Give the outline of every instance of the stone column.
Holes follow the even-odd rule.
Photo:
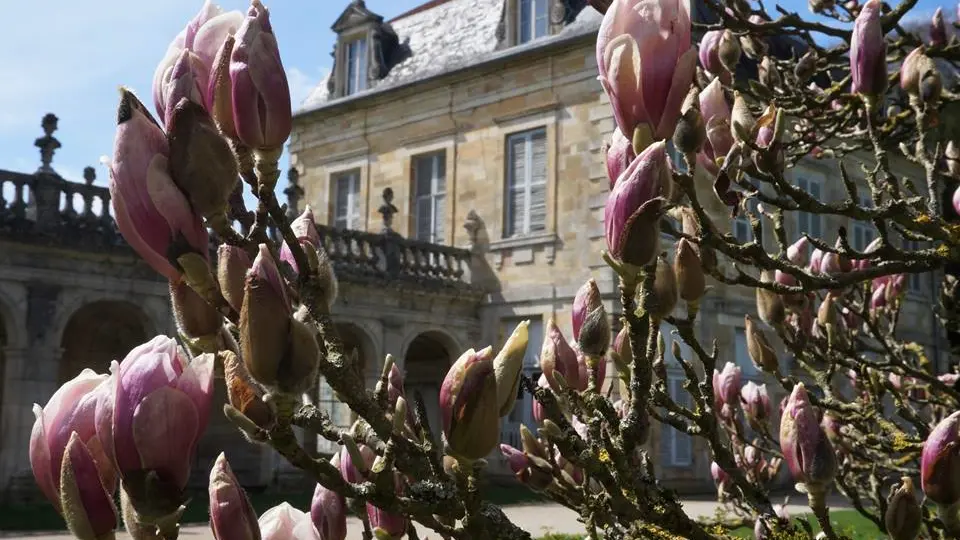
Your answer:
[[[3,353],[6,359],[2,413],[0,417],[0,482],[0,498],[33,496],[39,493],[34,485],[29,460],[29,442],[35,417],[32,411],[34,402],[44,406],[57,388],[57,366],[63,351],[58,347],[34,347],[29,350],[20,348],[6,348]]]

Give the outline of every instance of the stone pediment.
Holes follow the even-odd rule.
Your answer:
[[[353,0],[341,14],[333,24],[332,29],[335,33],[339,34],[346,30],[372,23],[379,26],[383,21],[383,17],[367,9],[363,0]]]

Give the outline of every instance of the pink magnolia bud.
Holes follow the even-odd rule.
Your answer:
[[[546,417],[546,413],[542,405],[538,399],[532,399],[532,413],[535,421],[540,425]],[[544,374],[541,374],[538,380],[538,386],[541,388],[549,388],[549,384]]]
[[[878,237],[869,243],[864,250],[864,254],[872,254],[880,248],[883,239]],[[869,259],[857,259],[853,261],[853,270],[864,270],[871,267],[872,263]]]
[[[211,470],[208,489],[210,504],[210,523],[214,536],[218,540],[261,540],[261,535],[256,513],[243,489],[231,469],[224,453],[220,453]]]
[[[363,482],[365,479],[365,473],[360,470],[354,462],[352,455],[346,447],[342,447],[339,456],[339,469],[344,480],[354,484]],[[368,471],[375,461],[376,455],[374,451],[366,445],[360,444],[358,447],[359,453],[363,460],[362,467],[364,471]]]
[[[157,114],[163,118],[168,104],[163,90],[169,82],[175,65],[183,50],[188,50],[195,54],[208,73],[212,70],[215,55],[227,37],[233,35],[243,20],[243,14],[238,11],[225,12],[219,7],[207,0],[199,12],[178,35],[169,46],[165,56],[156,69],[153,80],[153,96]]]
[[[492,346],[478,352],[471,348],[462,354],[449,370],[442,384],[439,399],[443,430],[452,455],[469,460],[482,459],[494,450],[499,441],[499,406],[496,377],[494,372]]]
[[[605,233],[609,254],[615,259],[634,266],[643,266],[654,260],[659,250],[659,221],[664,199],[669,199],[672,189],[673,180],[664,142],[660,141],[648,146],[623,173],[607,199],[604,212]]]
[[[578,385],[577,390],[582,392],[586,390],[588,386],[591,368],[588,364],[588,357],[584,354],[576,343],[571,343],[571,348],[576,352],[578,367]],[[594,356],[589,361],[595,363],[592,369],[595,379],[597,389],[601,389],[605,380],[606,372],[606,358]]]
[[[741,369],[731,362],[727,362],[722,371],[715,370],[713,376],[713,381],[715,400],[719,406],[722,418],[732,418],[734,412],[739,401],[739,395],[741,384]]]
[[[519,478],[525,471],[529,465],[529,459],[524,452],[506,444],[500,444],[500,450],[512,472]]]
[[[828,486],[833,480],[837,472],[836,458],[832,445],[819,423],[818,415],[809,400],[803,383],[798,383],[794,388],[784,409],[780,429],[780,443],[784,458],[795,480],[808,486],[822,488]]]
[[[366,506],[367,514],[371,528],[374,530],[375,536],[378,540],[398,540],[403,537],[406,532],[408,524],[407,518],[402,514],[397,514],[386,511],[368,502]],[[394,473],[395,486],[398,494],[402,492],[402,482],[400,473]]]
[[[705,166],[712,175],[716,175],[719,171],[717,160],[726,157],[734,143],[730,125],[731,117],[731,112],[719,80],[715,79],[700,92],[699,97],[701,112],[706,124],[707,139],[698,157],[698,162]]]
[[[557,391],[562,390],[554,374],[559,373],[564,379],[567,386],[573,389],[579,388],[579,370],[576,353],[567,342],[555,321],[551,318],[548,322],[546,335],[541,349],[540,360],[541,369],[551,388]]]
[[[400,397],[404,397],[405,393],[402,374],[396,364],[393,364],[388,377],[387,389],[389,410],[395,410]],[[414,411],[412,407],[406,407],[407,424],[413,427],[416,423]]]
[[[960,216],[960,186],[954,192],[952,199],[952,203],[955,211]]]
[[[529,321],[524,320],[517,325],[493,361],[499,401],[499,413],[501,417],[509,415],[516,404],[521,374],[529,343]]]
[[[864,4],[855,21],[850,44],[850,64],[852,83],[850,91],[872,97],[876,97],[883,93],[887,86],[886,44],[880,19],[880,12],[881,4],[880,0],[871,0]]]
[[[960,374],[954,373],[946,373],[938,376],[938,380],[948,386],[954,387],[960,379]]]
[[[115,362],[111,369],[114,373],[114,401],[99,402],[96,413],[97,434],[115,465],[133,505],[142,514],[141,504],[148,503],[151,510],[172,512],[181,504],[180,497],[189,477],[195,447],[208,422],[213,389],[214,355],[205,354],[190,360],[173,339],[161,335],[131,350],[118,366]],[[159,492],[168,495],[166,500],[155,495]]]
[[[674,272],[680,297],[689,304],[698,302],[705,293],[706,289],[706,281],[702,263],[694,245],[685,238],[681,238],[676,245],[676,254],[674,260]]]
[[[293,507],[286,501],[264,512],[258,520],[262,540],[316,540],[318,536],[309,515]]]
[[[617,127],[613,134],[611,143],[606,152],[606,162],[611,191],[622,174],[636,157],[632,142]]]
[[[947,44],[947,36],[942,9],[941,7],[938,7],[931,20],[930,31],[930,44],[934,47],[941,47]]]
[[[824,256],[824,252],[818,248],[815,248],[812,253],[810,259],[809,268],[810,272],[815,274],[821,272],[822,261]]]
[[[848,257],[838,253],[828,252],[823,254],[819,269],[821,273],[833,275],[849,272],[852,268],[852,264]],[[841,245],[838,238],[835,248],[840,249]]]
[[[297,237],[304,249],[310,249],[317,250],[321,245],[321,240],[315,224],[315,219],[311,206],[307,205],[303,213],[291,222],[290,226],[292,231]],[[294,271],[299,273],[299,269],[289,246],[284,241],[280,251],[280,259],[285,262],[291,265]]]
[[[319,540],[345,540],[347,533],[347,510],[345,498],[330,489],[318,484],[315,490],[311,504],[310,512],[311,520],[319,535]]]
[[[205,105],[205,96],[209,83],[209,66],[205,66],[197,55],[185,48],[180,54],[170,73],[170,77],[163,87],[162,91],[165,108],[161,116],[165,127],[169,131],[174,110],[178,103],[184,98],[201,105]]]
[[[960,410],[952,414],[940,422],[932,431],[924,444],[921,456],[921,481],[922,489],[927,498],[942,506],[950,506],[960,501],[960,443],[958,443],[958,432],[960,432]]]
[[[573,336],[574,340],[578,340],[580,336],[580,330],[589,312],[602,307],[600,293],[595,280],[591,278],[581,286],[574,298],[572,309],[572,320]]]
[[[235,39],[232,35],[227,37],[217,52],[210,70],[207,87],[205,91],[205,105],[211,117],[224,136],[232,140],[236,140],[236,129],[233,117],[232,84],[229,72],[230,61],[235,43]]]
[[[715,462],[711,462],[711,475],[717,487],[719,492],[726,492],[732,481],[731,477]]]
[[[250,148],[271,149],[281,147],[291,133],[292,121],[290,91],[277,44],[269,19],[269,13],[259,0],[252,0],[251,5],[243,22],[236,34],[236,42],[231,58],[230,72],[234,118],[238,138]]]
[[[701,65],[706,71],[715,76],[719,76],[727,71],[721,62],[719,54],[720,43],[725,30],[713,30],[705,33],[701,39],[698,56]]]
[[[41,491],[56,509],[61,512],[60,499],[61,469],[64,454],[71,434],[76,433],[82,443],[86,445],[97,465],[103,484],[111,494],[116,488],[116,477],[110,460],[103,452],[103,445],[96,432],[95,414],[98,402],[112,398],[107,380],[109,375],[99,375],[89,369],[84,369],[81,373],[60,387],[53,395],[44,407],[34,404],[33,411],[36,417],[30,438],[29,457],[35,479]]]
[[[909,94],[913,103],[928,104],[934,104],[940,97],[942,90],[942,77],[934,61],[925,54],[923,47],[918,47],[909,53],[902,63],[900,69],[900,87]]]
[[[771,410],[771,405],[766,386],[765,384],[758,385],[752,381],[748,381],[742,388],[740,394],[741,404],[745,413],[749,419],[758,424],[763,422],[770,418]]]
[[[640,9],[641,0],[621,0],[614,3],[604,16],[597,38],[597,58],[601,84],[610,98],[617,124],[627,137],[633,139],[634,130],[638,128],[658,139],[668,139],[672,136],[681,112],[681,107],[694,77],[698,52],[691,46],[691,24],[688,3],[677,0],[667,0],[658,4],[658,9],[651,11]]]
[[[787,259],[793,264],[801,267],[806,265],[808,261],[809,241],[806,237],[802,237],[789,246],[787,250]]]
[[[109,188],[117,226],[124,238],[148,264],[171,281],[178,284],[182,278],[182,269],[174,261],[180,256],[190,252],[208,256],[208,234],[199,215],[192,210],[187,199],[174,183],[168,171],[169,147],[164,133],[134,94],[124,88],[121,92],[121,100],[118,110],[118,123],[110,172]]]
[[[105,489],[101,481],[100,467],[89,449],[82,441],[76,432],[71,432],[63,457],[60,473],[60,499],[64,518],[69,529],[78,540],[99,540],[113,537],[118,521],[112,493]]]

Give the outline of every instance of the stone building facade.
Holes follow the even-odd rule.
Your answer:
[[[147,265],[123,242],[111,215],[109,189],[95,185],[95,169],[87,167],[82,183],[63,179],[52,166],[53,153],[61,145],[54,136],[56,117],[49,114],[44,120],[45,135],[35,141],[41,152],[41,167],[31,174],[0,170],[0,426],[0,504],[39,497],[30,467],[28,452],[35,403],[45,404],[59,386],[87,368],[106,374],[112,360],[121,360],[134,347],[159,334],[176,336],[166,281]],[[405,239],[388,228],[376,233],[319,227],[341,284],[336,317],[346,344],[355,352],[372,385],[387,352],[407,352],[408,389],[427,396],[433,425],[440,425],[436,402],[442,376],[432,366],[449,364],[462,348],[479,340],[477,319],[480,291],[470,284],[468,250]],[[224,450],[241,482],[250,488],[303,486],[306,477],[271,450],[247,443],[221,413],[226,394],[222,380],[215,385],[216,393],[210,424],[198,448],[191,479],[193,488],[206,490],[211,462]],[[323,385],[311,398],[326,406],[335,401]],[[299,192],[294,172],[287,193],[291,208],[296,206]],[[389,203],[383,206],[386,222],[392,214]]]
[[[297,112],[290,147],[292,164],[320,223],[354,229],[377,230],[379,193],[390,188],[399,212],[393,226],[402,235],[471,250],[471,283],[483,290],[469,347],[500,346],[519,320],[532,320],[526,372],[538,376],[537,356],[546,323],[552,316],[569,338],[572,299],[578,287],[591,276],[599,283],[608,312],[620,312],[614,273],[599,259],[604,243],[602,211],[609,189],[602,147],[615,128],[610,105],[597,80],[595,40],[601,16],[584,2],[569,0],[436,0],[387,21],[353,0],[335,22],[334,69]],[[755,312],[754,291],[716,283],[702,304],[697,329],[701,342],[717,341],[722,361],[737,362],[748,379],[764,380],[747,358],[743,314]],[[668,429],[656,432],[650,444],[660,474],[678,489],[711,490],[708,450],[678,432]],[[931,357],[941,357],[933,316],[924,307],[934,298],[930,275],[911,277],[906,313],[912,322],[904,337],[929,345]],[[834,162],[805,160],[790,173],[797,184],[828,201],[846,197]],[[854,247],[864,247],[874,234],[869,224],[846,224],[833,217],[799,215],[786,225],[794,238],[804,231],[832,242],[840,225],[849,226]],[[745,243],[753,238],[747,219],[732,220],[708,190],[700,200],[717,202],[709,209],[723,228]],[[533,425],[528,395],[504,424],[503,441],[516,442],[519,422]],[[674,362],[668,372],[670,393],[682,400],[682,372]],[[432,369],[441,374],[447,365],[437,363]],[[694,17],[702,17],[700,4],[695,4]]]

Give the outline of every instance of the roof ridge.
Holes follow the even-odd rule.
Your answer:
[[[386,22],[391,23],[399,20],[430,9],[451,1],[453,0],[430,0],[420,5],[398,15]]]

